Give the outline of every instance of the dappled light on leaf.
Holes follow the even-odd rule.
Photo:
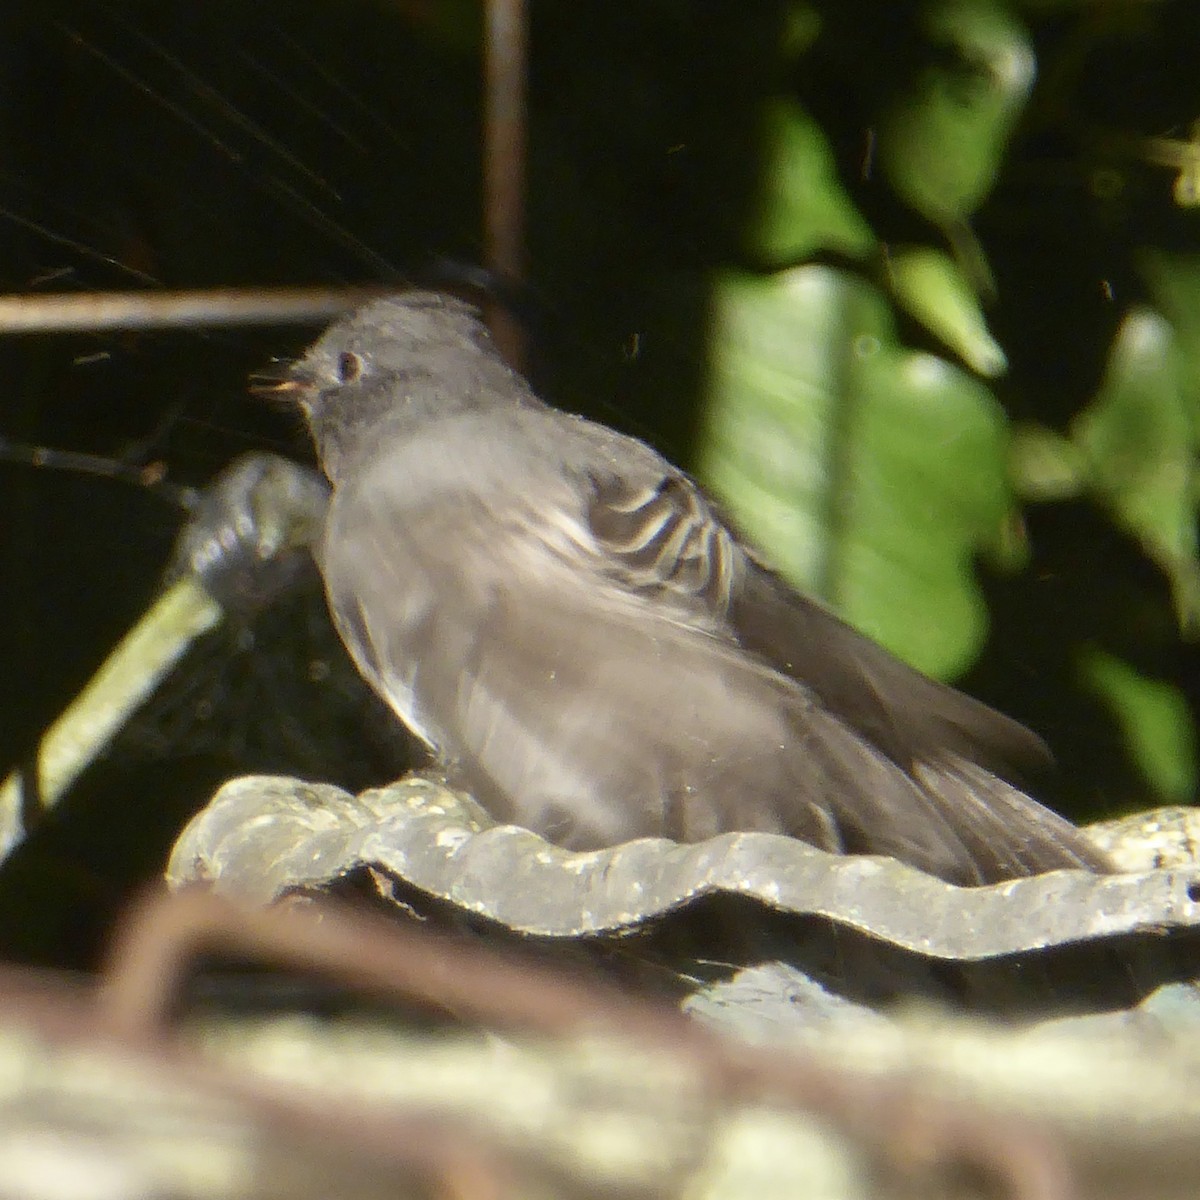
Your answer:
[[[875,288],[845,273],[814,265],[771,277],[725,276],[717,293],[703,475],[753,539],[793,581],[827,600],[852,622],[925,670],[951,675],[969,662],[986,632],[987,619],[972,575],[972,557],[999,539],[1010,506],[1005,481],[1006,435],[1004,417],[987,389],[944,360],[899,345],[886,300]]]
[[[1002,374],[1008,365],[1004,351],[989,332],[977,298],[955,260],[945,251],[931,247],[896,247],[888,250],[887,273],[898,304],[956,352],[966,364],[981,375],[992,377]]]
[[[936,222],[962,221],[974,211],[994,183],[1010,133],[1023,108],[1035,75],[1035,61],[1028,34],[1007,5],[989,0],[940,0],[925,7],[923,22],[929,42],[929,62],[881,120],[878,135],[878,161],[895,189],[915,209]]]
[[[1170,575],[1183,626],[1195,629],[1200,621],[1200,561],[1197,556],[1195,451],[1196,432],[1184,380],[1189,365],[1181,358],[1171,326],[1150,310],[1135,310],[1126,318],[1115,345],[1104,384],[1093,405],[1076,420],[1074,438],[1087,455],[1094,490]]]
[[[850,256],[863,256],[875,248],[875,236],[838,179],[833,157],[822,129],[797,103],[780,99],[769,106],[764,118],[765,134],[764,194],[759,218],[750,237],[751,249],[767,262],[789,264],[822,251],[834,251]]]

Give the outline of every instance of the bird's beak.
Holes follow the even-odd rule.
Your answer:
[[[256,396],[263,396],[271,400],[280,400],[286,403],[296,403],[307,412],[311,402],[310,398],[317,389],[317,380],[314,374],[306,369],[299,363],[278,363],[254,373],[250,378],[249,390]]]

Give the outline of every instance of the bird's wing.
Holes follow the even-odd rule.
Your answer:
[[[830,819],[844,831],[860,826],[863,815],[873,810],[881,843],[896,837],[882,828],[898,821],[946,823],[961,854],[987,879],[1069,864],[1105,869],[1107,862],[1076,829],[1006,780],[1014,768],[1046,765],[1050,756],[1042,740],[1019,723],[972,698],[913,669],[816,602],[798,594],[764,564],[723,521],[696,483],[666,467],[632,482],[625,478],[594,479],[586,519],[605,571],[625,586],[671,609],[677,618],[711,632],[792,680],[814,701],[803,718],[811,750],[849,763],[841,744],[844,736],[863,738],[858,771],[840,779],[841,799],[830,800]],[[890,811],[882,821],[863,793],[883,784]],[[875,755],[900,769],[896,777],[878,771]]]
[[[1050,765],[1049,751],[1038,736],[1019,723],[962,692],[922,674],[812,600],[795,593],[781,578],[753,561],[741,574],[730,604],[729,619],[741,644],[787,673],[804,680],[824,702],[906,768],[952,753],[1003,774]]]
[[[686,477],[667,470],[633,481],[621,476],[592,474],[585,512],[586,538],[595,552],[598,569],[621,586],[651,599],[708,628],[719,626],[725,619],[737,578],[745,566],[745,554],[730,530],[717,518],[702,491]]]
[[[1047,764],[1050,755],[1039,738],[1023,726],[961,692],[926,677],[810,599],[799,595],[762,563],[726,525],[698,485],[664,465],[662,472],[641,473],[635,483],[624,477],[594,476],[586,513],[588,529],[604,571],[629,588],[673,607],[681,618],[722,633],[781,672],[803,683],[839,716],[905,768],[948,751],[1000,771]]]

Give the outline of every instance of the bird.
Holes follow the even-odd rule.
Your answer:
[[[412,290],[373,301],[335,322],[288,370],[284,387],[303,413],[332,493],[316,554],[334,624],[361,674],[428,749],[449,782],[468,791],[498,822],[520,825],[569,850],[594,850],[649,836],[696,843],[729,832],[781,833],[837,855],[886,855],[950,883],[974,887],[1058,869],[1111,870],[1084,833],[1012,783],[1017,767],[1043,759],[1045,744],[1021,724],[909,666],[781,578],[692,478],[642,441],[545,403],[500,355],[477,308],[448,293]]]

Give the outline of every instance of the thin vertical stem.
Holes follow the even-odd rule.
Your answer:
[[[487,265],[499,275],[515,281],[524,277],[525,268],[524,221],[527,122],[526,85],[528,49],[528,14],[526,0],[487,0],[484,57],[484,219]],[[488,315],[494,338],[510,363],[520,369],[525,357],[524,332],[515,318],[495,305]]]

